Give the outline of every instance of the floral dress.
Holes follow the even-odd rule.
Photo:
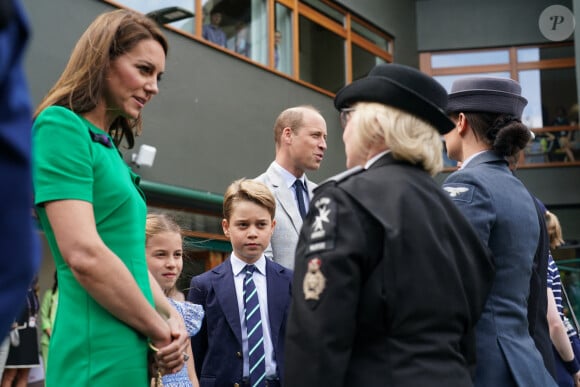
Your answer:
[[[204,315],[203,306],[185,301],[186,302],[177,301],[169,298],[170,303],[172,304],[183,317],[186,327],[187,332],[190,337],[198,333],[200,329]],[[192,387],[192,384],[189,378],[187,367],[187,363],[185,363],[183,368],[178,373],[164,375],[162,378],[163,386],[166,387]]]

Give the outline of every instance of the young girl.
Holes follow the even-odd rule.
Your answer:
[[[162,214],[148,214],[146,222],[146,253],[147,263],[150,271],[165,293],[171,303],[183,317],[189,335],[193,336],[199,331],[204,313],[203,309],[200,305],[184,302],[184,296],[175,286],[183,268],[183,257],[181,229],[173,220]],[[164,375],[162,379],[164,387],[198,387],[199,383],[196,375],[193,356],[190,343],[188,344],[185,365],[178,373]]]

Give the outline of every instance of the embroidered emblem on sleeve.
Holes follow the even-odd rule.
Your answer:
[[[322,197],[315,202],[314,206],[316,210],[316,214],[310,226],[310,236],[309,234],[310,243],[308,249],[308,253],[315,253],[335,248],[334,247],[334,241],[336,232],[335,229],[336,204],[329,197]]]
[[[323,291],[325,287],[326,279],[322,273],[320,269],[321,265],[321,260],[318,258],[313,258],[309,260],[307,273],[305,275],[303,283],[303,289],[305,297],[305,300],[319,300],[320,296]]]
[[[475,191],[475,187],[469,184],[453,183],[445,184],[442,187],[449,195],[451,199],[456,201],[471,202]]]
[[[449,194],[451,197],[455,197],[463,193],[468,191],[468,189],[464,187],[455,187],[447,186],[449,187],[444,187],[444,191],[445,189]]]

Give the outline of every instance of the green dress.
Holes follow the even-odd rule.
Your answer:
[[[63,259],[48,221],[43,203],[50,201],[71,199],[92,202],[98,233],[106,245],[122,260],[134,277],[146,298],[153,304],[145,255],[145,232],[146,206],[143,193],[138,187],[139,178],[126,165],[108,135],[77,114],[63,107],[53,106],[44,110],[35,120],[33,128],[33,170],[35,197],[38,215],[56,264],[59,286],[59,302],[54,329],[49,348],[50,360],[47,371],[46,387],[72,386],[111,387],[148,386],[147,375],[147,338],[113,316],[96,302],[77,281]]]

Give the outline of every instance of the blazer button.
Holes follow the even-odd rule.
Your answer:
[[[242,353],[238,351],[237,353],[236,351],[236,357],[241,358],[242,358]]]

